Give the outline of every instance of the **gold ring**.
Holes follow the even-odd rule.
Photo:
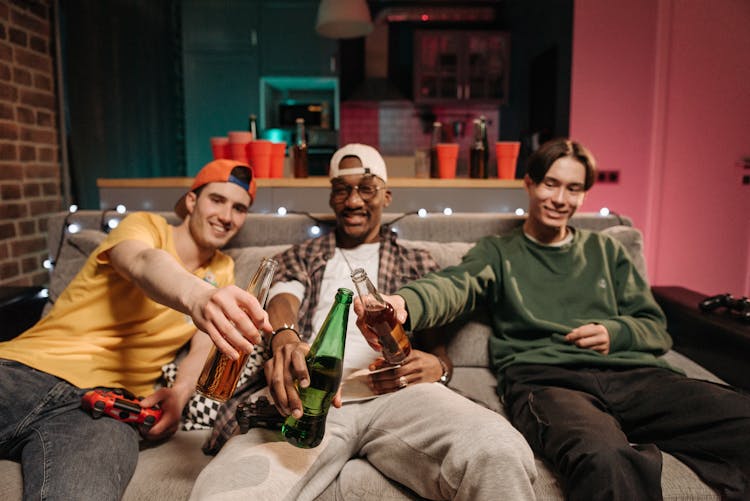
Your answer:
[[[399,388],[403,388],[407,386],[408,384],[406,377],[402,376],[399,379]]]

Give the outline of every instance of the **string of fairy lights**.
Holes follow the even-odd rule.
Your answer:
[[[84,229],[80,221],[76,221],[73,217],[79,210],[77,205],[71,205],[63,223],[63,229],[60,233],[60,237],[54,255],[44,260],[42,266],[51,272],[59,258],[66,235],[76,234]],[[116,228],[121,220],[127,215],[127,209],[125,205],[119,204],[114,207],[102,210],[97,230],[107,233]],[[308,229],[308,236],[312,238],[319,236],[323,233],[324,227],[334,225],[333,221],[321,219],[308,212],[293,210],[281,206],[274,212],[281,217],[293,214],[302,215],[310,219],[314,223]],[[416,216],[424,219],[430,214],[426,209],[422,208],[415,211],[405,212],[384,224],[398,233],[398,227],[393,225],[407,216]],[[599,212],[601,217],[613,216],[617,217],[619,223],[624,224],[620,215],[606,207],[602,207]],[[455,213],[452,208],[446,207],[440,212],[447,217]],[[518,216],[526,216],[526,210],[519,207],[513,213]]]

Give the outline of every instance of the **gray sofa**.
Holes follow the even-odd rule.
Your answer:
[[[201,446],[208,435],[208,430],[179,432],[168,441],[154,445],[143,445],[137,469],[124,497],[125,500],[168,499],[187,499],[196,476],[212,458],[201,453]],[[399,219],[397,214],[386,214],[385,221],[392,221],[404,245],[426,247],[441,265],[453,264],[480,236],[503,233],[522,223],[522,218],[513,214],[478,214],[430,215],[423,218],[411,214]],[[237,284],[244,285],[262,257],[272,255],[292,244],[308,238],[316,226],[326,231],[327,226],[305,215],[293,214],[284,216],[251,214],[241,232],[226,250],[237,262]],[[73,214],[58,213],[48,221],[50,256],[57,258],[51,277],[49,293],[52,302],[81,266],[86,256],[105,235],[100,229],[112,218],[122,217],[114,213],[93,211],[83,211]],[[496,379],[488,369],[487,338],[490,334],[489,327],[476,317],[458,325],[448,350],[456,368],[450,386],[498,413],[504,414],[495,390]],[[419,499],[416,495],[382,476],[363,458],[356,458],[349,461],[336,481],[318,499]],[[665,453],[662,483],[664,498],[670,500],[700,500],[719,499],[716,493],[705,485],[684,464]],[[575,226],[608,232],[625,242],[638,265],[644,267],[640,232],[634,229],[627,218],[594,214],[579,214],[572,220]],[[20,465],[12,461],[0,459],[0,499],[12,501],[21,499],[22,486]],[[539,500],[563,499],[558,482],[542,460],[537,459],[539,477],[534,485]],[[720,381],[716,376],[689,359],[674,351],[665,356],[670,362],[682,368],[692,377]],[[73,222],[81,228],[77,233],[61,232]],[[174,215],[164,213],[170,220],[176,221]]]

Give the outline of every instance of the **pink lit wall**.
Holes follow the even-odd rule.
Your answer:
[[[649,277],[654,285],[682,285],[707,294],[726,292],[750,296],[750,185],[741,185],[742,175],[750,175],[750,170],[741,168],[739,159],[750,156],[750,66],[746,60],[750,49],[750,3],[745,0],[610,0],[575,0],[571,105],[571,136],[590,147],[604,170],[620,170],[620,183],[595,185],[586,202],[588,211],[604,206],[633,218],[635,225],[644,231]]]

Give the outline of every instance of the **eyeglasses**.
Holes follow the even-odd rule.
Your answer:
[[[360,198],[364,201],[368,201],[374,198],[379,191],[386,188],[370,184],[364,184],[356,186],[348,185],[338,185],[333,187],[331,191],[331,197],[333,201],[339,203],[345,201],[350,197],[353,190],[356,190]]]

